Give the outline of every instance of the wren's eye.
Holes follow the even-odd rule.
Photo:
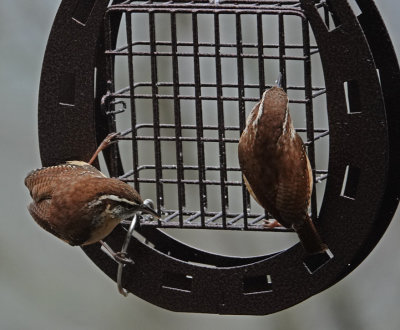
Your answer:
[[[47,206],[48,208],[52,203],[52,199],[50,198],[45,198],[40,200],[36,203],[39,204],[41,205],[41,207]]]
[[[118,202],[111,200],[107,200],[106,203],[109,207],[112,210],[116,208],[132,209],[134,207],[130,204],[122,201]]]
[[[45,201],[49,201],[53,198],[49,195],[43,195],[45,196],[41,196],[39,200],[37,201],[38,203],[41,202]]]

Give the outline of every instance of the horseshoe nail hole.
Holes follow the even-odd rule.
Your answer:
[[[192,288],[193,276],[185,274],[177,273],[168,271],[163,273],[162,282],[162,288],[165,289],[179,291],[188,293],[192,291]]]
[[[351,80],[344,82],[344,89],[346,101],[347,111],[348,115],[349,114],[361,113],[361,108],[360,95],[358,82],[355,80]]]
[[[267,292],[271,292],[272,290],[272,284],[271,275],[260,275],[262,276],[247,277],[243,278],[243,293],[246,294],[254,294]]]
[[[88,0],[84,1],[78,1],[72,15],[72,19],[77,22],[77,23],[82,25],[85,26],[95,4],[96,0]]]
[[[361,171],[360,169],[356,167],[351,165],[347,165],[345,171],[345,173],[341,192],[341,196],[345,198],[349,198],[350,199],[355,200],[357,192]]]
[[[380,84],[381,84],[381,78],[380,73],[380,69],[376,69],[377,76]]]
[[[93,90],[94,92],[94,98],[96,98],[97,86],[97,67],[95,67],[94,70],[94,74],[93,78],[94,86]]]
[[[59,85],[59,104],[64,105],[70,106],[74,106],[75,102],[75,74],[66,72],[65,72],[61,75]]]
[[[329,262],[333,257],[332,253],[329,249],[325,251],[320,253],[319,253],[306,256],[303,260],[303,263],[306,268],[310,274],[312,274],[319,270]]]
[[[361,14],[362,14],[361,8],[358,5],[356,1],[357,0],[348,0],[348,2],[355,16],[357,17]]]
[[[204,263],[192,261],[188,261],[188,263],[193,265],[196,266],[211,268],[216,268],[216,265],[215,265]]]
[[[328,1],[321,1],[317,3],[316,2],[315,8],[316,6],[317,10],[329,32],[332,31],[338,27],[341,23],[338,18],[336,14],[335,16],[334,14],[330,7],[328,3]]]
[[[155,248],[155,245],[142,235],[138,232],[137,231],[133,231],[132,236],[136,238],[139,241],[143,243],[152,248]]]

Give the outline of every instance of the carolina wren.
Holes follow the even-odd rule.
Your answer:
[[[298,235],[306,252],[310,254],[318,253],[326,250],[327,246],[322,241],[308,214],[313,184],[313,178],[310,163],[302,139],[296,132],[293,126],[288,107],[288,96],[282,88],[275,86],[263,92],[262,98],[253,108],[247,119],[246,126],[240,138],[238,149],[239,162],[242,170],[245,183],[248,190],[254,199],[276,219],[275,223],[265,226],[275,226],[281,224],[285,227],[294,229]]]
[[[91,165],[100,151],[112,143],[111,141],[117,134],[113,133],[104,140],[88,163],[81,161],[69,161],[64,164],[37,169],[29,173],[24,180],[33,200],[28,209],[35,221],[44,229],[71,245],[88,245],[100,241],[108,235],[123,220],[131,217],[138,212],[148,213],[154,217],[159,218],[156,212],[144,203],[138,192],[126,183],[114,178],[108,178],[101,172]]]

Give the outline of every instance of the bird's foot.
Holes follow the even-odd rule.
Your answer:
[[[271,220],[264,220],[264,225],[263,223],[264,228],[272,229],[276,227],[282,227],[282,226],[278,221],[274,219],[273,220],[269,219]]]
[[[134,264],[134,261],[127,256],[129,255],[125,252],[114,252],[114,250],[105,242],[101,240],[100,243],[103,247],[108,253],[108,254],[113,260],[122,265],[130,264]]]
[[[124,265],[129,264],[134,264],[133,260],[128,257],[127,253],[121,252],[116,252],[115,254],[114,252],[113,258],[119,263]]]
[[[118,142],[116,141],[112,141],[122,133],[118,132],[112,132],[111,134],[110,132],[102,142],[100,145],[100,146],[104,145],[104,147],[110,146],[109,145]]]
[[[92,157],[88,163],[91,164],[94,162],[100,152],[108,147],[112,144],[118,142],[117,140],[113,140],[121,134],[118,132],[114,132],[109,134],[108,134],[104,140],[101,143]]]

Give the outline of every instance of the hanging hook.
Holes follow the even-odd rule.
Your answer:
[[[127,251],[133,232],[135,229],[137,222],[138,217],[138,213],[136,214],[135,214],[131,222],[129,229],[127,233],[121,250],[121,254],[125,255]],[[122,287],[122,277],[123,267],[126,265],[122,263],[118,263],[117,278],[117,286],[119,291],[122,295],[126,297],[127,296],[129,292]]]
[[[126,256],[130,241],[134,231],[139,224],[138,217],[142,217],[141,213],[143,212],[137,212],[134,216],[132,220],[124,241],[122,248],[120,252],[121,255]],[[122,276],[123,268],[125,267],[126,263],[119,262],[117,273],[117,286],[119,291],[122,295],[126,297],[127,296],[129,292],[122,287]],[[151,199],[147,199],[142,203],[149,207],[154,208],[154,203]],[[134,264],[133,260],[130,264]]]

